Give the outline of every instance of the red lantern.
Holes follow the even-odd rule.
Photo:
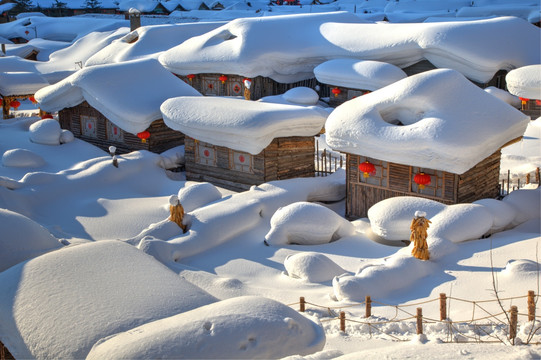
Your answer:
[[[331,91],[334,95],[336,98],[341,92],[342,91],[338,88],[336,87],[331,90]]]
[[[359,169],[362,173],[363,171],[363,177],[368,178],[370,173],[372,173],[376,171],[374,164],[373,164],[368,161],[362,162],[364,163],[359,164]]]
[[[40,118],[43,119],[53,119],[53,116],[50,114],[45,114]]]
[[[195,77],[195,75],[193,74],[188,74],[186,77],[188,78],[191,83],[192,81]]]
[[[144,131],[137,134],[137,136],[141,139],[142,143],[146,143],[146,140],[150,137],[150,133],[148,131]]]
[[[428,186],[431,182],[431,176],[422,172],[418,173],[414,176],[414,182],[419,185],[419,189],[424,189],[427,184]]]
[[[219,79],[223,85],[225,82],[226,80],[227,82],[228,77],[225,75],[221,75],[219,78]]]
[[[36,104],[37,102],[34,96],[30,96],[29,99],[33,104]]]
[[[3,106],[3,99],[0,98],[0,106]]]
[[[18,100],[14,100],[10,102],[10,107],[14,108],[16,110],[21,104]]]
[[[521,101],[522,105],[524,105],[530,100],[527,98],[519,97],[519,98]]]

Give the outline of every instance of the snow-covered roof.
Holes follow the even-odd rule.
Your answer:
[[[412,76],[371,93],[348,101],[336,108],[329,117],[326,123],[327,142],[333,149],[392,162],[462,174],[508,142],[523,135],[529,121],[529,117],[473,84],[456,71],[445,69],[437,69]]]
[[[43,78],[43,77],[36,73],[32,72],[0,72],[0,94],[4,96],[19,95],[26,95],[33,94],[40,89],[50,84]]]
[[[0,336],[4,344],[16,359],[56,358],[84,359],[95,343],[101,339],[143,324],[197,308],[218,300],[176,274],[163,265],[134,247],[118,241],[105,240],[69,247],[54,251],[14,266],[0,273],[0,282],[4,286],[0,296]],[[51,332],[51,324],[55,324],[55,330]]]
[[[323,63],[314,68],[314,75],[319,82],[332,85],[373,91],[407,77],[407,75],[403,70],[396,66],[391,64],[377,61],[349,59],[334,59]]]
[[[160,111],[160,105],[168,98],[180,96],[201,96],[197,91],[162,67],[156,59],[146,59],[114,64],[100,65],[86,67],[58,83],[42,89],[34,95],[43,110],[53,112],[69,107],[75,106],[86,101],[116,125],[128,132],[135,134],[145,130],[154,121],[162,118]]]
[[[173,24],[162,25],[146,26],[138,28],[121,38],[112,42],[111,44],[95,54],[86,62],[86,66],[126,61],[150,57],[157,58],[163,52],[183,42],[193,36],[199,35],[216,28],[224,24],[224,22],[199,22],[195,23]]]
[[[66,5],[65,6],[70,9],[84,9],[88,7],[86,3],[88,0],[68,0],[70,1],[65,1]],[[99,0],[99,7],[109,9],[116,9],[118,6],[118,0]],[[55,0],[33,0],[34,4],[42,8],[54,8],[56,4]]]
[[[141,12],[151,12],[161,3],[156,0],[121,0],[118,5],[118,10],[126,12],[133,8],[138,10]]]
[[[538,28],[520,18],[506,17],[475,21],[404,24],[374,23],[359,23],[360,19],[352,13],[335,13],[311,14],[236,19],[221,27],[200,36],[192,38],[161,55],[159,59],[165,67],[178,74],[201,73],[217,73],[236,74],[249,77],[266,76],[280,82],[292,82],[313,77],[313,69],[322,62],[336,58],[352,58],[387,62],[400,67],[405,67],[426,59],[437,67],[455,69],[471,79],[480,82],[487,82],[501,69],[507,70],[540,62],[540,33]]]
[[[511,94],[521,97],[531,99],[541,99],[541,64],[522,67],[511,71],[506,76],[506,82],[508,90]]]
[[[162,104],[161,108],[166,125],[198,140],[225,147],[254,154],[258,154],[271,143],[274,138],[292,136],[312,136],[317,134],[324,125],[328,112],[316,106],[305,106],[249,101],[233,98],[211,97],[180,97],[167,100]]]

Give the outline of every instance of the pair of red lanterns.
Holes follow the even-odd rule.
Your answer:
[[[431,176],[422,172],[418,172],[420,173],[415,174],[413,181],[419,186],[419,189],[424,189],[427,184],[428,186],[431,182]],[[359,170],[364,173],[362,177],[367,178],[376,171],[375,165],[368,161],[359,164]]]

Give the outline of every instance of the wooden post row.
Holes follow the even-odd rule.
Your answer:
[[[534,321],[535,319],[536,306],[535,301],[535,295],[534,291],[530,290],[529,292],[528,290],[528,298],[527,302],[528,308],[528,321]]]
[[[305,299],[304,297],[300,297],[300,307],[299,311],[301,312],[305,312]]]

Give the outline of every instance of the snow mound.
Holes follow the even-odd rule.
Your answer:
[[[2,165],[8,167],[20,167],[37,168],[42,166],[46,163],[44,159],[38,154],[29,150],[23,149],[17,148],[19,149],[12,149],[5,152],[2,157]]]
[[[496,97],[510,105],[514,107],[515,108],[520,108],[521,106],[521,101],[518,97],[511,94],[507,91],[497,88],[493,86],[491,86],[484,89],[486,92]]]
[[[60,143],[63,144],[71,142],[74,140],[74,136],[72,132],[71,131],[66,129],[62,129],[61,131],[60,138]]]
[[[456,71],[447,69],[429,71],[414,75],[366,95],[348,101],[337,107],[329,116],[325,125],[328,145],[335,150],[401,164],[445,171],[455,174],[462,174],[493,153],[509,141],[523,135],[530,120],[528,116],[484,91]],[[478,133],[483,133],[483,142],[478,141]]]
[[[95,343],[100,339],[120,332],[127,331],[142,324],[178,314],[217,301],[212,296],[186,281],[160,263],[131,246],[121,242],[105,240],[69,247],[43,255],[12,267],[0,274],[0,282],[4,288],[0,295],[0,338],[16,359],[41,358],[61,358],[84,359]],[[55,330],[51,332],[51,323]]]
[[[32,142],[45,145],[60,145],[60,138],[62,131],[59,122],[53,119],[44,119],[38,121],[34,123],[29,127],[30,139]]]
[[[371,229],[373,233],[387,240],[395,240],[400,241],[409,239],[411,234],[410,227],[411,223],[416,211],[424,211],[428,220],[446,208],[446,205],[436,201],[418,197],[402,196],[389,198],[379,202],[369,208],[367,216],[370,222]]]
[[[213,184],[206,182],[201,183],[195,183],[189,186],[181,188],[178,192],[178,199],[183,207],[185,212],[188,213],[194,210],[204,206],[221,198],[222,196],[219,190]]]
[[[25,260],[33,258],[43,254],[47,252],[61,248],[62,244],[44,228],[34,221],[18,213],[13,212],[9,210],[0,208],[0,227],[2,230],[2,235],[0,238],[0,272],[1,272]]]
[[[512,223],[514,226],[525,222],[531,219],[539,218],[541,213],[541,187],[536,189],[522,189],[513,191],[501,200],[510,205],[515,209],[516,213]]]
[[[94,347],[88,356],[87,360],[108,358],[143,359],[153,358],[158,354],[165,358],[222,358],[250,359],[259,358],[280,358],[294,354],[307,355],[321,350],[325,343],[325,336],[322,327],[289,307],[274,300],[254,296],[233,298],[209,305],[181,314],[153,322],[103,340]]]
[[[536,65],[531,65],[512,70],[506,75],[506,79],[507,87],[510,93],[520,97],[531,99],[541,99],[541,63]]]
[[[456,204],[446,206],[443,210],[429,219],[432,223],[428,229],[428,237],[438,237],[446,239],[456,243],[480,238],[489,232],[494,222],[494,218],[492,214],[485,206],[476,204]]]
[[[407,77],[407,75],[403,70],[396,66],[388,63],[378,61],[350,59],[334,59],[323,63],[314,68],[314,73],[317,80],[322,83],[351,88],[373,91]]]
[[[516,260],[512,260],[508,261],[505,267],[501,272],[502,274],[510,276],[520,275],[524,275],[526,273],[537,273],[541,270],[541,266],[538,262],[526,259],[518,259]]]
[[[287,91],[282,95],[285,100],[291,103],[301,105],[317,105],[319,98],[317,92],[310,88],[306,87],[296,87]]]
[[[514,208],[505,202],[499,200],[493,199],[482,199],[474,202],[471,204],[477,204],[482,205],[492,214],[493,218],[493,224],[490,230],[491,233],[498,232],[503,230],[507,228],[512,222],[516,214]]]
[[[307,202],[297,202],[278,209],[272,217],[270,222],[271,228],[265,237],[265,243],[268,245],[281,245],[290,244],[313,245],[328,243],[344,237],[350,236],[355,234],[355,228],[351,223],[333,211],[319,204]]]
[[[348,272],[342,268],[325,255],[320,253],[312,252],[303,252],[288,256],[287,256],[284,262],[285,269],[290,277],[297,278],[311,282],[326,282],[337,276]]]

